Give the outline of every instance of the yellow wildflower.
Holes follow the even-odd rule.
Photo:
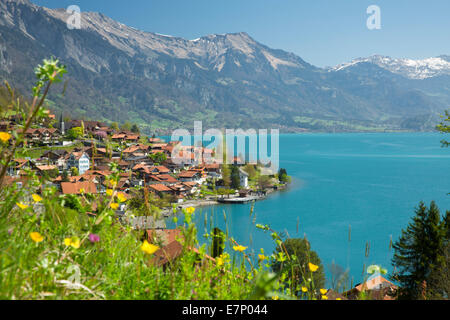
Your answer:
[[[328,297],[326,295],[322,295],[322,300],[328,300]]]
[[[64,244],[67,246],[72,246],[74,248],[78,249],[80,246],[80,239],[77,237],[73,237],[71,238],[67,238],[64,240]]]
[[[4,142],[5,144],[9,139],[10,141],[11,135],[9,133],[5,132],[0,132],[0,140]]]
[[[275,300],[279,300],[279,296],[273,296],[272,299]]]
[[[118,201],[121,202],[125,202],[127,199],[124,194],[120,192],[120,193],[117,194]]]
[[[112,209],[117,210],[119,206],[119,204],[117,203],[111,203],[110,206]]]
[[[26,205],[18,202],[16,204],[19,208],[23,210],[28,208],[29,206],[30,205]]]
[[[114,180],[110,179],[109,182],[114,188],[117,184],[118,183]]]
[[[43,200],[42,197],[38,196],[40,195],[34,194],[33,193],[32,197],[35,202],[39,202]]]
[[[85,189],[84,188],[80,188],[79,192],[82,194],[85,193]]]
[[[187,209],[186,207],[186,212],[190,214],[193,214],[195,212],[195,208],[193,207],[188,207]]]
[[[217,258],[216,257],[216,262],[217,266],[222,266],[224,264],[224,260],[222,256],[221,256]]]
[[[336,300],[343,300],[340,298],[336,298]]]
[[[306,293],[308,291],[307,287],[302,286],[304,287],[301,288],[302,292]]]
[[[320,289],[321,294],[324,295],[329,291],[325,289]]]
[[[308,263],[309,269],[313,272],[317,271],[318,267],[319,268],[318,266],[311,263]]]
[[[148,242],[146,239],[141,246],[141,250],[146,253],[148,254],[152,254],[158,250],[159,248],[158,246],[148,243]]]
[[[112,196],[113,192],[113,190],[112,189],[108,189],[107,188],[106,193],[108,196]]]
[[[258,257],[259,261],[262,261],[267,259],[267,257],[263,254],[258,254]]]
[[[246,250],[248,248],[241,245],[237,245],[239,246],[233,246],[233,249],[236,251],[242,252]]]
[[[31,239],[35,242],[38,243],[43,241],[44,239],[44,237],[38,232],[31,232],[30,235]]]

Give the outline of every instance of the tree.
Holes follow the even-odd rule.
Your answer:
[[[271,178],[269,176],[265,175],[260,175],[258,178],[258,187],[263,190],[267,188],[271,185]]]
[[[70,181],[68,173],[66,169],[64,169],[62,175],[62,182],[70,182]]]
[[[161,164],[162,163],[167,160],[167,155],[161,152],[158,152],[154,154],[150,154],[149,157],[155,163]]]
[[[71,174],[71,176],[77,176],[79,175],[79,171],[77,167],[72,167],[70,168]]]
[[[229,165],[224,163],[222,167],[222,175],[223,185],[226,187],[230,187],[231,185],[230,170]]]
[[[313,287],[317,290],[325,287],[325,277],[324,268],[318,255],[315,251],[311,250],[309,241],[305,238],[290,238],[292,239],[287,239],[283,242],[282,247],[284,246],[287,252],[292,258],[295,257],[290,263],[287,259],[284,263],[278,261],[273,264],[272,268],[274,272],[287,272],[287,280],[291,280],[293,282],[294,286],[299,288],[302,286],[309,288],[307,289],[312,291]],[[315,272],[311,272],[309,269],[309,262],[319,267]],[[279,245],[274,253],[278,255],[282,250]],[[311,282],[307,280],[311,278]]]
[[[83,136],[83,129],[80,127],[73,127],[67,131],[67,137],[72,140],[75,140]]]
[[[439,210],[433,200],[430,205],[429,210],[422,201],[416,209],[416,214],[405,230],[402,230],[402,236],[393,244],[394,254],[391,264],[395,267],[396,271],[391,278],[399,283],[400,287],[398,291],[398,295],[399,299],[420,299],[425,298],[427,284],[430,279],[430,275],[432,271],[441,267],[444,261],[444,256],[445,226],[445,222],[441,220]]]
[[[134,123],[131,127],[131,132],[136,133],[140,133],[139,127],[135,124]]]
[[[288,183],[290,182],[290,178],[287,174],[287,173],[286,169],[282,168],[280,168],[278,174],[278,178],[281,183]]]
[[[442,116],[444,119],[442,123],[437,126],[437,128],[440,132],[445,133],[450,133],[450,110],[448,110],[445,112],[445,116]],[[445,140],[443,140],[441,141],[443,146],[446,147],[450,146],[450,142]]]
[[[122,130],[126,131],[130,131],[132,126],[130,122],[126,121],[126,122],[122,124],[121,129]]]
[[[111,129],[115,131],[119,131],[119,126],[117,122],[112,122],[110,126],[110,130]]]
[[[250,180],[254,181],[257,177],[258,176],[258,172],[255,168],[255,165],[251,164],[246,164],[243,170],[248,173],[249,177],[249,181]]]
[[[240,174],[238,166],[234,165],[232,166],[231,175],[231,187],[234,189],[238,189],[241,187],[240,182]]]
[[[427,299],[434,299],[432,300],[441,299],[449,299],[450,295],[450,243],[447,239],[443,254],[444,256],[443,263],[440,265],[432,269],[427,285]]]

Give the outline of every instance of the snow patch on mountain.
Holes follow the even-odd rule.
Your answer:
[[[371,63],[376,65],[393,73],[398,74],[411,79],[424,79],[442,75],[450,75],[450,62],[443,56],[424,59],[420,60],[406,59],[399,59],[378,55],[365,58],[359,58],[347,63],[341,64],[335,67],[328,69],[328,71],[333,72],[344,70],[362,63]]]

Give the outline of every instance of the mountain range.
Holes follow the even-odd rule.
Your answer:
[[[50,9],[38,6],[26,0],[0,0],[0,78],[7,80],[22,93],[29,93],[34,81],[33,68],[45,58],[56,56],[68,69],[66,90],[63,95],[62,84],[55,88],[49,98],[48,107],[55,113],[77,118],[122,122],[130,121],[138,124],[144,132],[161,132],[181,127],[192,128],[194,120],[203,120],[203,127],[232,128],[277,128],[285,132],[314,131],[345,131],[432,130],[439,120],[439,114],[450,107],[450,56],[441,56],[424,60],[396,59],[378,55],[354,60],[335,67],[321,68],[311,65],[295,54],[263,45],[244,32],[238,33],[209,35],[193,40],[141,31],[118,22],[100,13],[86,12],[81,13],[81,29],[68,29],[67,22],[69,15],[65,9]]]

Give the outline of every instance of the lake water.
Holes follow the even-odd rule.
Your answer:
[[[445,136],[435,133],[376,133],[372,134],[318,134],[280,135],[280,166],[286,169],[293,180],[289,190],[273,193],[266,200],[255,203],[253,216],[249,217],[251,204],[239,205],[223,205],[200,208],[196,211],[196,220],[200,234],[204,234],[205,216],[214,216],[215,225],[225,230],[224,211],[227,217],[228,233],[241,244],[247,246],[257,254],[262,247],[266,253],[271,253],[275,246],[269,235],[254,227],[254,223],[269,224],[275,231],[284,232],[293,238],[307,236],[312,248],[318,253],[326,269],[333,261],[344,268],[348,268],[355,284],[363,279],[363,267],[372,264],[378,264],[392,271],[391,261],[392,253],[389,249],[390,237],[395,241],[409,222],[419,201],[423,201],[428,205],[434,199],[442,213],[450,209],[450,171],[450,148],[441,148],[440,140]],[[365,257],[366,243],[370,243],[369,257]],[[351,226],[351,239],[349,242],[349,226]]]

